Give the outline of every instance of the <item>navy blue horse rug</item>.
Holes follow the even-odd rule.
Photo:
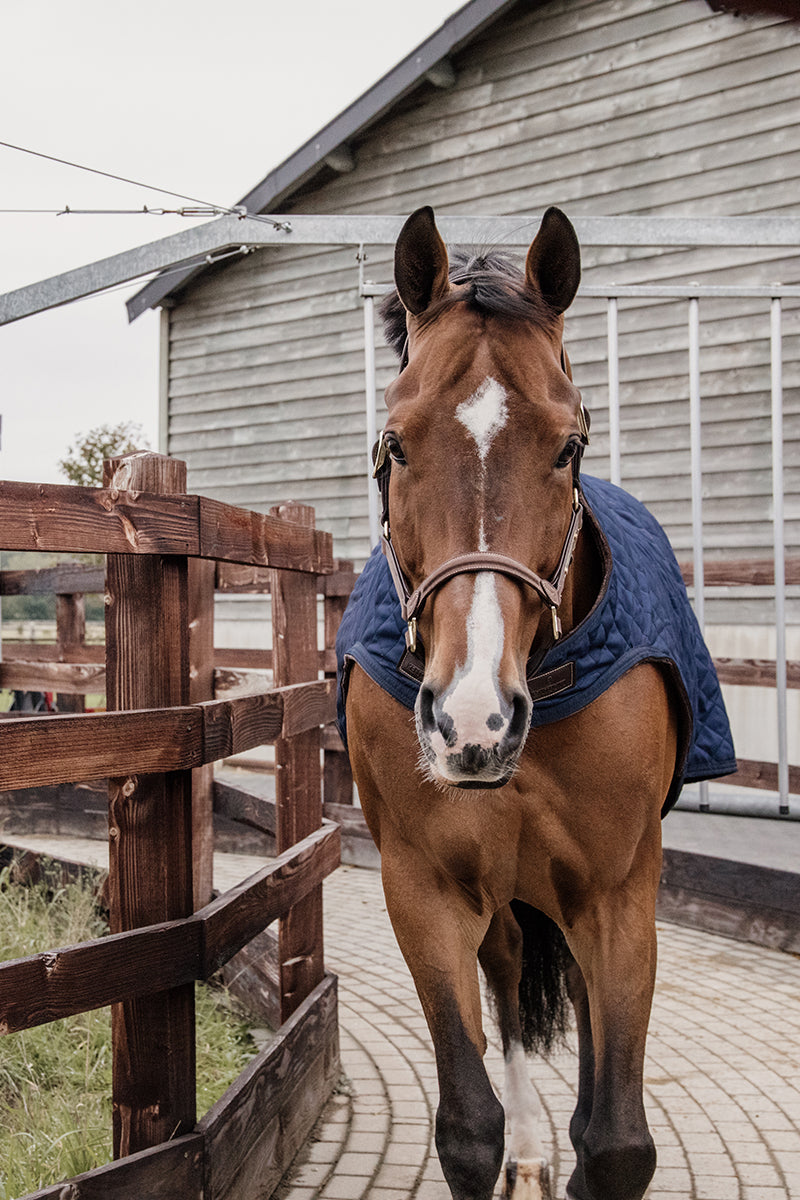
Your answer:
[[[583,622],[551,647],[539,668],[540,676],[573,663],[571,687],[533,703],[532,727],[564,719],[587,706],[637,663],[659,662],[671,675],[683,706],[676,770],[663,812],[672,807],[684,783],[734,773],[736,763],[729,723],[715,669],[688,599],[681,573],[666,535],[646,507],[622,490],[602,480],[582,475],[581,484],[588,519],[605,564],[604,579],[595,604]],[[386,559],[377,547],[362,571],[343,617],[337,639],[339,726],[346,745],[344,700],[349,669],[357,662],[374,681],[407,708],[413,709],[420,685],[397,671],[405,648],[405,623]]]

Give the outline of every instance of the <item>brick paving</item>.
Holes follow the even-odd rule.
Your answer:
[[[659,1156],[658,1170],[648,1193],[651,1200],[789,1200],[800,1196],[800,958],[661,922],[659,926],[660,961],[646,1067],[646,1105]],[[433,1147],[432,1133],[437,1091],[432,1050],[415,991],[390,931],[377,872],[343,867],[326,884],[326,963],[339,977],[342,1064],[345,1078],[279,1194],[282,1200],[450,1200]],[[577,1079],[577,1057],[571,1047],[546,1062],[532,1060],[531,1073],[543,1102],[546,1144],[550,1147],[557,1196],[561,1198],[574,1161],[567,1134]],[[502,1080],[502,1060],[497,1040],[491,1040],[486,1063],[498,1088]]]
[[[646,1066],[646,1104],[660,1163],[648,1194],[651,1200],[788,1200],[800,1197],[800,957],[660,922],[660,960]],[[396,946],[385,909],[378,872],[344,866],[325,882],[326,964],[339,976],[342,1082],[279,1192],[280,1200],[450,1200],[432,1145],[437,1088],[432,1050],[411,979]],[[530,1072],[541,1097],[557,1197],[562,1197],[574,1161],[566,1130],[574,1104],[578,1058],[569,1047],[546,1062],[532,1060]],[[248,856],[216,855],[215,881],[220,890],[231,886],[262,865],[263,860]],[[102,844],[84,843],[28,838],[24,844],[79,861],[102,861]],[[499,1090],[503,1064],[496,1039],[490,1041],[486,1064]]]

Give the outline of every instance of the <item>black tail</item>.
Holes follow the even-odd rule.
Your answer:
[[[565,972],[572,958],[562,932],[554,922],[537,909],[519,900],[512,900],[511,908],[523,935],[523,954],[522,975],[519,991],[519,1003],[523,1045],[525,1051],[545,1054],[564,1041],[569,1025],[569,1007],[566,987]]]

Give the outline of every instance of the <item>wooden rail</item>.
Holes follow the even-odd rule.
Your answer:
[[[338,827],[329,822],[240,884],[188,918],[139,928],[76,946],[60,948],[2,964],[0,972],[0,1028],[5,1033],[16,1032],[135,997],[153,995],[195,980],[207,980],[260,932],[308,895],[338,864]]]
[[[93,1008],[112,1005],[114,1145],[117,1162],[36,1195],[146,1196],[211,1200],[271,1194],[338,1076],[335,981],[323,971],[320,884],[339,862],[339,828],[322,822],[320,727],[335,715],[334,680],[321,678],[316,625],[316,580],[333,572],[330,537],[316,530],[310,510],[253,514],[185,493],[185,465],[148,453],[110,461],[102,489],[0,483],[0,522],[4,548],[106,553],[106,572],[70,566],[0,574],[0,595],[54,589],[59,599],[56,654],[7,658],[0,671],[0,686],[20,688],[53,683],[66,700],[104,685],[110,711],[26,717],[0,722],[0,787],[10,792],[44,787],[66,796],[73,781],[108,778],[111,937],[0,964],[0,1032],[10,1033]],[[276,1038],[199,1125],[195,1115],[193,985],[238,958],[277,919],[279,928],[273,994],[255,998],[282,1022]],[[276,860],[222,897],[211,898],[212,785],[209,763],[264,743],[275,743],[281,783],[272,817],[279,848]],[[269,575],[275,635],[272,668],[276,686],[255,695],[213,698],[212,618],[215,558]],[[106,596],[106,662],[83,640],[82,595],[101,586]],[[265,1162],[263,1143],[278,1148]]]
[[[309,683],[273,689],[266,693],[187,705],[122,712],[116,711],[92,714],[21,717],[0,727],[3,753],[0,763],[0,790],[104,778],[108,776],[190,769],[314,729],[336,718],[335,680],[316,680]]]
[[[704,563],[703,573],[705,586],[723,586],[727,587],[746,586],[774,586],[774,563],[772,559],[756,559],[746,560],[734,559],[732,560],[710,560]],[[785,580],[787,585],[796,585],[800,583],[800,557],[789,557],[785,558]],[[684,562],[679,565],[685,582],[690,587],[694,582],[694,567],[692,562]]]
[[[192,495],[155,494],[130,488],[134,477],[116,476],[115,485],[99,489],[0,481],[0,525],[5,550],[138,555],[190,556],[305,573],[320,573],[331,569],[331,535],[309,527],[294,528],[288,521],[273,515],[248,512],[214,500]]]

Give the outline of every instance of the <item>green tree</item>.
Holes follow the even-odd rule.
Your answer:
[[[123,422],[116,425],[100,425],[81,435],[77,435],[64,458],[58,462],[59,469],[71,484],[84,486],[102,486],[103,463],[105,459],[149,448],[149,442],[140,425],[129,422]]]

